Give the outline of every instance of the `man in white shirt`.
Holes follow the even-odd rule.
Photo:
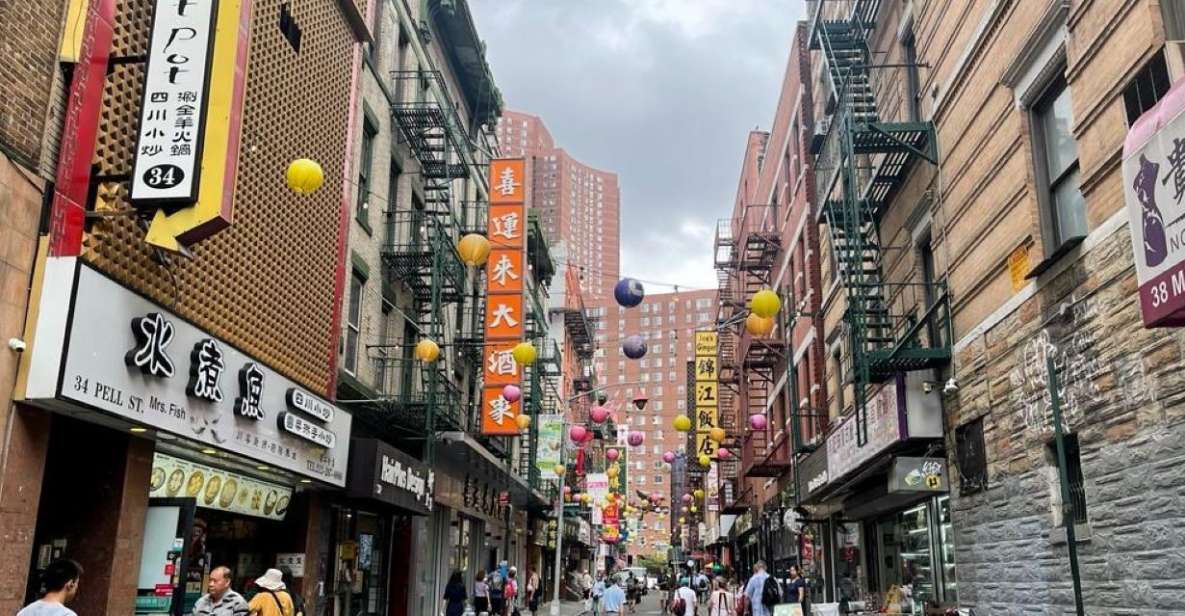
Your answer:
[[[684,616],[695,616],[695,612],[697,603],[697,597],[696,592],[689,587],[690,579],[684,579],[682,584],[677,590],[675,594],[676,598],[684,600]]]

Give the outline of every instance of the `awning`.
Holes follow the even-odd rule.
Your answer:
[[[513,471],[508,464],[495,456],[479,442],[467,433],[458,431],[438,432],[437,441],[439,455],[438,463],[462,473],[469,473],[479,477],[497,488],[508,491],[512,505],[521,508],[535,508],[546,507],[551,505],[538,490],[532,489],[526,481]]]

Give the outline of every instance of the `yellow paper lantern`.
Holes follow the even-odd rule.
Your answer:
[[[422,339],[417,344],[415,348],[415,355],[417,359],[426,363],[432,363],[440,356],[440,349],[436,342],[429,339]]]
[[[587,504],[591,502],[592,498],[591,497],[588,493],[584,493],[583,495],[582,493],[580,499],[583,504]]]
[[[711,462],[711,458],[706,454],[700,454],[698,457],[698,461],[701,466],[706,467],[710,466]]]
[[[691,513],[695,513],[699,511],[698,510],[697,506],[693,505],[690,508]]]
[[[475,267],[485,264],[488,258],[491,248],[490,242],[485,236],[475,233],[471,233],[462,237],[457,245],[457,252],[463,262],[468,266]]]
[[[536,358],[536,349],[528,342],[521,342],[512,349],[512,356],[519,365],[525,366],[533,364]]]
[[[697,499],[703,499],[705,495],[705,494],[704,490],[700,489],[696,489],[694,492],[694,497]]]
[[[290,189],[298,194],[305,195],[313,193],[322,186],[324,179],[324,173],[320,165],[315,161],[305,158],[300,158],[290,162],[285,175],[287,184]]]
[[[607,474],[609,478],[616,478],[619,474],[619,469],[616,467],[611,467],[607,470]]]
[[[526,430],[530,426],[531,420],[530,416],[521,414],[515,418],[516,426],[521,430]]]
[[[773,317],[778,311],[780,307],[780,299],[776,293],[770,289],[766,288],[755,293],[751,299],[750,304],[750,308],[751,312],[760,317],[766,318]]]
[[[769,335],[772,331],[774,327],[774,319],[771,317],[762,317],[752,312],[745,320],[745,326],[748,333],[756,337],[763,337]]]
[[[684,517],[680,517],[677,522],[681,525],[685,524],[686,523],[686,519]]]
[[[558,476],[564,476],[566,473],[566,468],[561,464],[557,464],[554,468],[554,473]]]
[[[691,420],[688,416],[680,414],[673,420],[673,425],[676,430],[682,432],[688,432],[691,428]]]
[[[724,429],[719,427],[714,427],[709,430],[709,438],[714,441],[718,443],[723,441],[726,437],[726,433]]]

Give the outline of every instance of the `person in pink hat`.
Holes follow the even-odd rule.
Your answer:
[[[250,616],[294,616],[294,603],[284,583],[281,571],[273,568],[266,571],[264,575],[255,580],[255,585],[261,590],[250,601],[248,605]]]

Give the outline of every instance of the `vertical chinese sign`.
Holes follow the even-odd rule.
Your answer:
[[[719,427],[717,349],[717,332],[713,330],[695,331],[695,376],[694,393],[695,397],[694,420],[696,431],[696,446],[695,457],[705,454],[716,460],[720,443],[711,439],[709,433],[714,428]]]
[[[482,433],[486,435],[518,435],[516,418],[522,411],[522,397],[510,403],[501,393],[506,384],[521,384],[522,371],[512,355],[512,349],[523,340],[524,324],[523,306],[525,242],[525,160],[519,159],[493,159],[490,164],[490,202],[487,236],[492,246],[486,266],[487,294],[485,316],[484,382],[481,417]]]

